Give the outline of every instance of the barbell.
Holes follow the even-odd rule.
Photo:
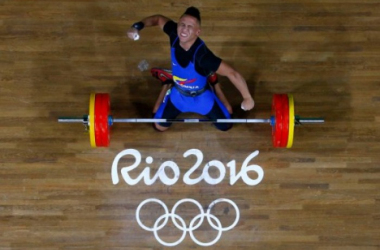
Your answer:
[[[289,94],[273,94],[271,115],[269,119],[183,119],[176,119],[134,118],[121,118],[117,119],[110,115],[110,95],[107,93],[93,93],[90,95],[89,108],[89,114],[81,117],[59,117],[57,122],[64,123],[83,123],[89,133],[91,147],[108,147],[110,143],[110,129],[113,123],[269,123],[272,127],[272,142],[274,147],[282,147],[291,148],[293,144],[294,134],[294,126],[306,123],[324,123],[324,118],[303,118],[295,114],[294,101],[293,95]]]

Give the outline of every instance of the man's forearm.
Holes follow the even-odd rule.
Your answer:
[[[143,19],[141,21],[144,25],[144,27],[160,26],[162,29],[166,22],[170,20],[170,19],[164,16],[160,15],[152,15],[154,16],[150,16]]]
[[[252,98],[248,88],[247,84],[245,80],[240,73],[239,73],[235,71],[235,72],[227,76],[229,79],[231,81],[241,94],[243,98],[244,99],[248,98]]]
[[[242,75],[226,63],[222,61],[216,73],[228,77],[231,82],[239,91],[244,99],[247,98],[251,98],[251,94],[250,93],[246,82]]]

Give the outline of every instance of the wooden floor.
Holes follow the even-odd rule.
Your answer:
[[[167,249],[157,239],[154,233],[140,228],[135,214],[140,203],[150,198],[160,199],[170,211],[178,201],[187,198],[197,200],[205,213],[208,207],[225,228],[234,222],[237,211],[231,204],[221,202],[213,206],[213,200],[224,198],[235,202],[241,217],[234,228],[223,232],[213,229],[206,219],[198,229],[185,231],[186,238],[173,249],[245,249],[370,250],[380,249],[380,10],[379,0],[247,0],[235,1],[219,0],[195,1],[63,0],[0,0],[0,250],[137,249]],[[158,81],[150,76],[149,71],[139,71],[138,64],[145,59],[151,67],[170,67],[168,38],[158,28],[144,29],[138,42],[127,39],[125,35],[129,25],[147,16],[159,13],[176,20],[191,4],[200,8],[202,15],[202,37],[211,50],[244,74],[256,101],[255,109],[247,113],[239,110],[241,97],[227,78],[219,78],[225,93],[234,108],[235,118],[269,118],[273,93],[294,93],[296,113],[304,117],[325,117],[325,124],[296,126],[293,149],[272,148],[270,124],[238,124],[228,132],[220,132],[208,124],[175,124],[165,133],[154,132],[150,124],[114,124],[110,148],[91,148],[87,134],[81,124],[62,124],[57,122],[58,116],[81,116],[87,113],[90,92],[106,92],[111,94],[112,112],[115,117],[149,117],[160,88]],[[147,165],[154,177],[160,166],[178,164],[179,179],[174,185],[166,185],[159,179],[149,186],[142,180],[132,186],[123,178],[121,170],[135,180]],[[247,163],[263,170],[264,178],[255,185],[247,185],[241,177],[231,186],[231,170],[235,159],[237,174],[248,156],[257,150],[259,154]],[[213,160],[226,170],[225,177],[215,186],[202,181],[188,186],[189,169],[199,161],[199,169],[189,176],[193,179],[206,176],[202,172],[206,164]],[[144,225],[153,227],[164,211],[156,202],[143,205],[140,218]],[[169,222],[157,234],[165,242],[176,242],[184,232]],[[194,204],[187,202],[174,211],[188,223],[201,212]],[[206,248],[191,239],[191,232],[201,242],[211,242],[221,233],[220,239]],[[134,149],[135,155],[126,155],[117,160],[116,156],[125,149]],[[216,167],[210,167],[210,178],[216,179],[219,175]],[[255,171],[248,171],[247,178],[258,179]],[[172,179],[178,176],[168,169],[164,172]],[[139,165],[129,172],[125,167]],[[141,154],[141,164],[134,158]],[[114,161],[114,178],[110,174]]]

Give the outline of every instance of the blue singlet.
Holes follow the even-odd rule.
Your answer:
[[[186,67],[181,67],[177,61],[175,55],[175,51],[174,44],[179,40],[177,36],[171,47],[171,55],[173,79],[175,86],[168,91],[161,105],[155,114],[155,118],[169,118],[167,117],[162,117],[164,111],[169,97],[172,104],[181,112],[190,112],[197,113],[201,115],[207,115],[211,110],[216,102],[221,109],[225,117],[219,117],[222,118],[230,118],[230,115],[225,107],[211,89],[207,89],[200,94],[195,96],[191,96],[185,95],[180,92],[189,92],[204,90],[208,85],[206,76],[203,76],[196,71],[195,66],[195,57],[200,47],[205,45],[204,44],[203,40],[196,49],[193,58]]]

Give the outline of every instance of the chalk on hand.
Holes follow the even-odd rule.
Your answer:
[[[139,40],[139,34],[136,33],[136,35],[135,33],[133,37],[135,41],[138,40]]]

